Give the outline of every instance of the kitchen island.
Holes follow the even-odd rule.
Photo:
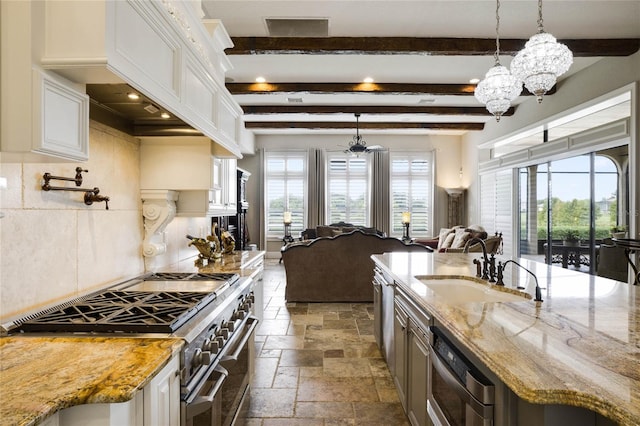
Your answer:
[[[520,301],[491,302],[465,301],[455,304],[427,286],[429,279],[455,282],[459,278],[475,279],[476,267],[472,262],[479,255],[465,254],[441,254],[387,253],[372,256],[376,265],[393,278],[396,286],[432,317],[433,322],[444,329],[468,353],[472,354],[519,398],[531,404],[581,407],[624,425],[640,425],[640,287],[525,260],[517,260],[537,276],[542,292],[543,303],[524,298]],[[513,291],[519,286],[525,287],[526,292],[533,295],[535,284],[530,274],[522,269],[508,265],[504,275],[505,286]]]

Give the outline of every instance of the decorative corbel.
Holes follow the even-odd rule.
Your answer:
[[[179,193],[175,191],[167,190],[141,190],[141,196],[143,205],[142,210],[145,234],[142,250],[145,258],[150,258],[162,254],[166,252],[166,243],[163,237],[163,233],[167,225],[172,221],[176,214],[176,203]]]

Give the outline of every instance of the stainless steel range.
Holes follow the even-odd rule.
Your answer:
[[[247,391],[253,366],[254,334],[258,321],[253,315],[253,281],[249,278],[240,278],[237,274],[161,272],[142,276],[18,319],[2,326],[5,333],[95,333],[111,335],[163,336],[183,338],[185,344],[180,355],[181,375],[181,422],[182,426],[217,425],[231,425],[238,414]]]

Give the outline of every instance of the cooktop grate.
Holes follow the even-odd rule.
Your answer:
[[[107,332],[170,333],[176,330],[203,308],[216,298],[215,293],[190,292],[168,292],[122,291],[111,290],[95,294],[71,304],[62,305],[58,308],[51,309],[20,324],[15,331],[32,332]]]
[[[227,281],[231,284],[239,279],[239,275],[232,273],[196,273],[174,272],[155,272],[148,276],[144,277],[144,281],[176,281],[174,280],[184,281],[188,280],[193,281]]]

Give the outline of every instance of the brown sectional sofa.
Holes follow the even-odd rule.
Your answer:
[[[296,243],[283,247],[282,254],[286,275],[285,299],[289,302],[373,302],[373,289],[372,284],[374,263],[369,256],[394,251],[411,251],[428,252],[429,248],[418,244],[405,244],[400,239],[364,233],[360,230],[329,237],[320,237],[313,240]]]

